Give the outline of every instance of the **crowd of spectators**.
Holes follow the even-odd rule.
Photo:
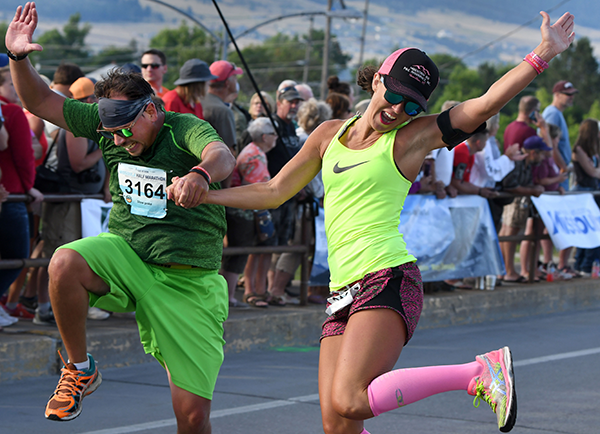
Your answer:
[[[223,60],[209,64],[199,59],[190,59],[182,65],[173,90],[164,86],[163,80],[168,68],[166,55],[158,49],[149,49],[141,54],[139,65],[129,63],[122,66],[122,71],[141,74],[154,90],[156,101],[169,111],[193,115],[210,123],[237,158],[236,168],[231,176],[220,184],[224,187],[269,180],[296,154],[310,133],[321,123],[333,117],[349,118],[354,98],[352,86],[335,76],[329,78],[328,102],[315,100],[310,85],[287,80],[280,83],[274,98],[267,92],[253,95],[247,108],[235,102],[239,91],[238,78],[244,71],[231,62]],[[56,248],[81,237],[81,213],[78,201],[43,202],[44,194],[33,186],[37,181],[42,185],[41,175],[36,175],[36,166],[47,168],[59,177],[59,186],[45,192],[52,194],[101,194],[106,202],[110,201],[106,168],[97,144],[43,121],[22,108],[11,81],[8,59],[4,54],[0,59],[0,105],[5,115],[0,117],[0,205],[10,193],[31,195],[34,201],[4,203],[1,209],[0,259],[49,258]],[[288,301],[297,302],[284,292],[293,278],[301,258],[298,254],[224,256],[221,271],[228,283],[230,308],[282,306]],[[224,246],[284,245],[300,242],[301,213],[298,203],[318,204],[323,195],[322,181],[316,179],[303,192],[279,208],[258,215],[255,211],[226,209],[229,230],[224,240]],[[0,327],[11,325],[19,319],[27,319],[45,325],[55,325],[48,296],[48,276],[46,267],[0,270]],[[76,64],[62,63],[51,80],[44,78],[50,88],[61,95],[88,103],[97,102],[94,92],[95,80],[87,77]],[[111,314],[91,307],[88,319],[105,319]],[[235,289],[240,284],[244,285],[243,301],[235,299]],[[308,299],[312,302],[325,303],[325,297],[314,292]],[[261,224],[269,228],[270,234],[261,233]],[[302,116],[297,115],[304,104]]]
[[[520,98],[517,118],[506,126],[501,142],[498,140],[499,114],[488,120],[485,128],[451,151],[443,149],[431,155],[425,161],[418,178],[411,189],[411,193],[435,193],[438,198],[463,194],[479,195],[487,199],[496,229],[500,237],[513,237],[518,234],[529,235],[534,234],[534,218],[540,218],[531,200],[545,192],[592,191],[598,190],[600,176],[598,119],[586,119],[581,124],[576,144],[571,148],[568,138],[568,127],[562,112],[571,105],[578,91],[571,82],[563,80],[553,85],[553,102],[540,114],[540,101],[532,95]],[[519,244],[520,269],[514,265],[518,241],[502,241],[500,245],[507,272],[498,278],[504,282],[519,283],[538,282],[552,272],[552,279],[569,279],[589,275],[594,261],[600,261],[600,249],[578,249],[573,259],[572,247],[555,252],[551,239],[542,239],[534,250],[534,242],[525,240]],[[458,280],[445,282],[441,289],[469,288],[473,286]],[[531,262],[537,263],[534,276],[528,276]],[[446,101],[442,110],[455,106],[458,101]],[[548,233],[542,224],[537,226],[540,235]],[[514,196],[499,195],[501,191]],[[451,164],[452,168],[450,177],[448,168]]]
[[[485,128],[452,150],[440,149],[428,155],[409,194],[433,194],[439,199],[465,194],[478,195],[486,198],[499,236],[533,233],[535,211],[530,198],[546,192],[585,191],[597,190],[600,177],[598,120],[584,120],[572,152],[568,139],[568,127],[562,113],[572,102],[577,90],[569,81],[559,81],[553,88],[553,102],[540,114],[540,101],[533,96],[521,97],[517,118],[506,127],[502,138],[498,137],[499,114],[488,120]],[[365,111],[370,100],[355,102],[353,86],[335,76],[328,78],[328,92],[322,101],[316,100],[309,84],[286,80],[280,83],[274,96],[266,92],[255,93],[246,105],[237,103],[239,88],[238,78],[244,71],[229,61],[221,60],[209,64],[199,59],[190,59],[184,63],[171,91],[162,84],[167,70],[167,58],[161,50],[151,49],[141,54],[140,65],[126,64],[121,69],[141,74],[155,92],[155,101],[169,111],[196,116],[212,125],[237,159],[234,173],[221,183],[223,188],[270,180],[294,156],[317,126],[329,119],[348,119]],[[43,203],[43,194],[34,187],[37,166],[52,166],[64,181],[61,193],[103,194],[105,201],[110,201],[106,171],[98,145],[44,122],[20,107],[5,56],[0,60],[0,258],[50,257],[56,248],[81,236],[81,213],[77,202]],[[314,242],[314,226],[311,219],[323,197],[322,181],[318,175],[305,189],[278,208],[261,214],[253,210],[225,209],[228,228],[223,245],[232,247],[290,245],[305,242],[300,237],[302,220],[308,215],[308,238]],[[281,306],[297,301],[286,291],[300,263],[301,254],[285,253],[224,256],[220,272],[228,282],[230,308]],[[0,327],[10,325],[20,318],[47,325],[54,324],[48,293],[48,274],[44,268],[0,270]],[[542,258],[533,280],[538,280],[556,268],[558,277],[566,279],[590,273],[593,261],[600,259],[600,249],[577,249],[573,269],[569,265],[571,249],[560,251],[555,262],[551,240],[541,241]],[[62,64],[48,84],[56,93],[88,103],[95,103],[94,80],[86,77],[76,65]],[[528,266],[531,255],[540,256],[528,240],[520,244],[521,271],[514,265],[518,242],[506,241],[500,244],[507,272],[499,279],[519,283],[529,281]],[[327,295],[326,288],[311,288],[308,302],[325,304]],[[34,201],[2,203],[10,193],[31,195]],[[109,313],[91,308],[89,319],[106,319]],[[464,282],[448,280],[444,288],[467,287]],[[241,284],[244,288],[243,300],[236,299],[235,290]],[[442,111],[454,106],[459,101],[445,101]],[[499,192],[513,193],[516,197],[499,196]],[[310,211],[304,214],[304,203]]]

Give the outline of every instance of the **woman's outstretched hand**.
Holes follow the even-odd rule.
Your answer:
[[[550,25],[550,16],[545,12],[541,10],[540,14],[543,18],[541,27],[542,41],[540,45],[544,50],[544,53],[538,53],[544,60],[548,61],[564,51],[569,47],[575,38],[574,27],[574,16],[568,12],[563,15],[552,25]]]

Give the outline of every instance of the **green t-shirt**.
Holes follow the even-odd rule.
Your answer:
[[[222,141],[214,129],[206,122],[193,115],[166,112],[164,124],[151,147],[139,157],[133,157],[124,149],[115,145],[113,141],[102,137],[96,130],[100,122],[97,104],[88,104],[66,99],[63,108],[63,114],[69,128],[76,137],[86,137],[99,143],[110,177],[110,190],[113,201],[109,222],[109,231],[123,238],[143,261],[156,264],[173,263],[187,264],[209,269],[218,269],[221,263],[223,239],[226,232],[225,212],[223,206],[203,204],[190,210],[177,206],[173,201],[166,201],[166,214],[162,219],[131,214],[131,206],[126,202],[131,198],[121,190],[119,179],[119,163],[164,170],[166,174],[166,185],[171,185],[173,177],[187,175],[190,169],[202,161],[201,154],[206,145],[214,141]],[[166,191],[160,186],[153,194],[166,198]],[[137,189],[132,185],[133,194],[144,195],[144,185]],[[210,189],[220,189],[219,183],[212,183]]]

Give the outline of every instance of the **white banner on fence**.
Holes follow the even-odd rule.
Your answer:
[[[108,224],[109,216],[113,203],[105,203],[104,201],[97,199],[83,199],[81,202],[82,238],[91,236],[95,236],[102,232],[108,232]]]
[[[460,196],[456,198],[439,200],[431,195],[408,195],[401,216],[400,232],[404,234],[408,251],[415,256],[424,281],[438,281],[448,279],[483,276],[490,274],[504,274],[504,264],[500,251],[497,236],[486,199],[476,196]],[[316,219],[316,239],[315,258],[311,275],[311,284],[316,285],[328,284],[327,247],[324,228],[323,209]]]
[[[600,211],[591,193],[580,193],[582,194],[556,195],[548,195],[544,194],[537,198],[532,196],[532,200],[542,219],[556,248],[560,250],[573,246],[583,248],[594,248],[600,246]]]

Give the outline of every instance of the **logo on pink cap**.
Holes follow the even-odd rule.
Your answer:
[[[404,70],[406,71],[409,76],[421,84],[429,86],[431,85],[430,74],[429,70],[422,65],[412,65],[410,66],[404,66]]]

